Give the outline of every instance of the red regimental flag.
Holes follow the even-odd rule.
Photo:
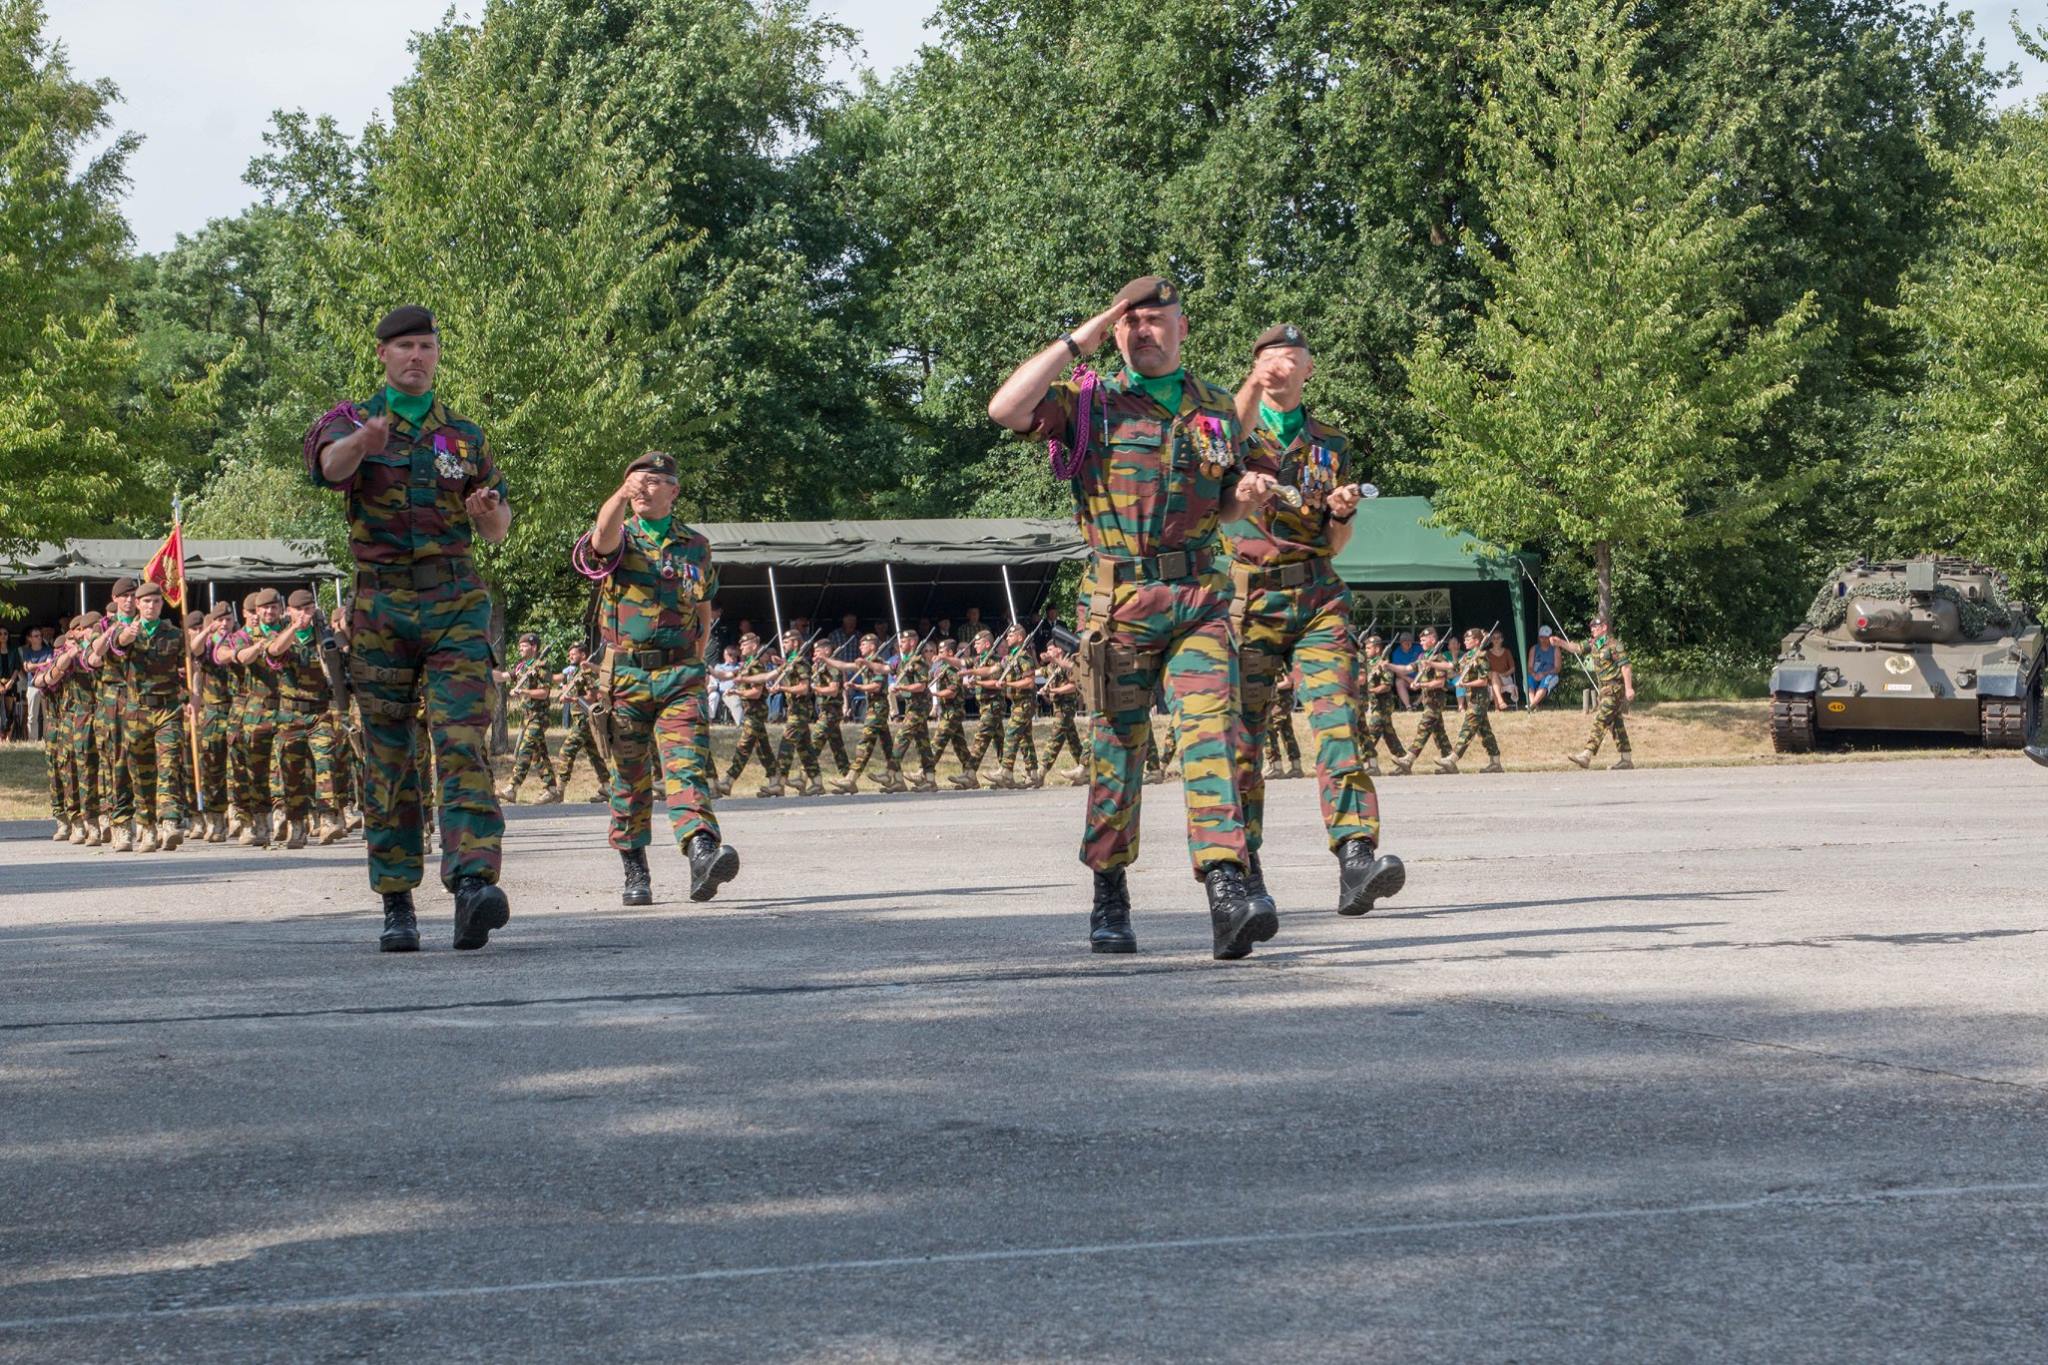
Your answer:
[[[158,583],[163,591],[166,607],[183,611],[185,603],[185,577],[183,567],[182,528],[174,524],[173,530],[145,567],[142,574],[143,580]]]

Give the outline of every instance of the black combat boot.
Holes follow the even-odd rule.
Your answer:
[[[453,947],[459,950],[477,949],[485,945],[492,930],[501,928],[509,921],[509,899],[500,888],[485,881],[481,876],[473,874],[459,878],[455,891],[455,928]]]
[[[686,852],[691,871],[690,899],[694,902],[704,902],[713,898],[721,885],[733,879],[739,868],[740,860],[736,849],[720,844],[708,831],[700,830],[687,841]]]
[[[1256,943],[1270,940],[1278,931],[1278,915],[1273,909],[1255,907],[1247,895],[1243,868],[1238,863],[1222,863],[1210,867],[1204,878],[1212,920],[1213,954],[1217,960],[1234,960],[1248,955]]]
[[[1371,912],[1377,900],[1393,897],[1405,884],[1405,867],[1400,859],[1391,855],[1375,856],[1375,847],[1370,839],[1360,836],[1345,841],[1338,846],[1337,855],[1340,865],[1340,890],[1337,913],[1346,916],[1361,916]]]
[[[384,922],[379,942],[380,952],[412,952],[418,950],[420,942],[413,899],[410,891],[383,892]]]
[[[1098,953],[1135,953],[1136,941],[1130,922],[1130,905],[1125,868],[1119,867],[1111,870],[1094,872],[1094,901],[1091,913],[1089,943],[1092,951]]]
[[[1254,908],[1277,914],[1277,906],[1264,881],[1260,857],[1257,852],[1249,852],[1244,881],[1247,897]]]
[[[644,848],[621,850],[624,877],[621,903],[626,906],[644,906],[652,903],[651,877]]]

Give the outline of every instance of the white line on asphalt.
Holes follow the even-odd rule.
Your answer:
[[[929,1254],[706,1269],[656,1274],[535,1281],[495,1285],[466,1285],[156,1309],[120,1310],[0,1319],[0,1331],[115,1323],[341,1310],[445,1300],[525,1294],[668,1286],[786,1276],[1081,1258],[1107,1255],[1235,1248],[1453,1232],[1548,1227],[1768,1211],[1809,1210],[1902,1202],[2048,1193],[2048,1180],[1974,1185],[1914,1187],[1825,1194],[1767,1194],[1746,1199],[1488,1217],[1370,1224],[1324,1229],[933,1253]]]

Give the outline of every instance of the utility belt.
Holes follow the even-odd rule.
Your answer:
[[[137,691],[133,699],[140,709],[157,710],[181,706],[182,699],[175,685],[169,687],[141,689]]]
[[[1233,560],[1231,574],[1235,595],[1241,599],[1251,595],[1276,590],[1304,587],[1335,580],[1329,557],[1316,558],[1282,565],[1263,566]]]
[[[325,713],[329,708],[325,698],[302,696],[284,696],[279,699],[276,710],[301,715],[317,716]]]
[[[653,648],[643,649],[626,649],[609,640],[606,643],[607,657],[613,666],[625,665],[647,670],[679,666],[698,662],[701,656],[695,645],[666,649]]]
[[[1114,556],[1097,549],[1092,555],[1080,585],[1086,606],[1081,643],[1080,686],[1092,709],[1102,714],[1133,708],[1127,705],[1112,705],[1113,674],[1124,671],[1108,655],[1116,586],[1121,583],[1169,583],[1194,581],[1211,570],[1216,549],[1213,542],[1147,556]],[[1128,664],[1140,657],[1135,650],[1127,650],[1131,658],[1118,657]]]
[[[355,583],[358,594],[404,587],[423,593],[451,582],[475,582],[474,562],[467,556],[443,555],[407,564],[384,564],[358,563]]]

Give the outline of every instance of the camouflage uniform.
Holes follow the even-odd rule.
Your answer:
[[[97,707],[96,692],[101,681],[96,672],[79,660],[75,660],[68,671],[63,697],[67,707],[66,726],[70,747],[66,775],[70,806],[91,830],[96,830],[103,817],[98,770],[99,762],[94,730]],[[80,640],[77,647],[82,650],[85,642]]]
[[[993,748],[998,764],[1002,762],[1003,738],[1008,710],[1008,698],[998,685],[977,682],[976,689],[979,711],[979,721],[969,755],[962,765],[970,775],[977,771],[985,755]],[[995,646],[976,658],[966,671],[977,672],[990,666],[995,662],[999,646]]]
[[[628,516],[618,546],[610,556],[596,554],[586,532],[572,559],[583,573],[600,581],[600,660],[593,669],[592,701],[608,711],[613,771],[608,842],[620,851],[643,849],[650,843],[654,785],[650,754],[658,759],[673,837],[681,848],[699,831],[719,840],[711,787],[716,775],[711,747],[700,607],[717,593],[718,581],[707,539],[675,516],[659,532]],[[771,762],[764,726],[756,719],[765,712],[765,699],[746,705],[765,763]]]
[[[237,819],[245,823],[254,816],[259,804],[251,781],[250,744],[246,728],[250,683],[249,669],[229,658],[221,664],[227,681],[226,731],[228,788],[230,805]],[[246,640],[240,631],[229,631],[222,639],[219,649],[224,652],[235,648],[237,640]]]
[[[197,703],[198,747],[197,795],[200,809],[211,814],[225,814],[229,799],[228,766],[229,714],[232,696],[233,668],[215,662],[212,647],[206,647],[192,660],[199,684]]]
[[[250,817],[266,816],[278,805],[275,777],[276,732],[280,698],[279,661],[261,654],[241,666],[245,683],[241,716],[241,731],[247,773],[245,808]],[[229,638],[228,647],[237,651],[267,643],[276,630],[251,621]]]
[[[1388,659],[1383,655],[1363,661],[1363,685],[1364,718],[1361,751],[1369,763],[1373,760],[1378,744],[1384,742],[1390,755],[1398,760],[1407,752],[1397,732],[1394,719],[1397,700],[1395,685],[1396,676]]]
[[[1458,660],[1455,682],[1464,688],[1467,706],[1455,746],[1454,757],[1461,760],[1476,737],[1491,759],[1497,760],[1501,752],[1489,720],[1492,705],[1491,668],[1483,646],[1466,651]]]
[[[931,669],[921,653],[914,653],[899,661],[895,677],[895,693],[903,703],[901,732],[896,752],[897,766],[902,767],[914,747],[920,764],[920,783],[928,784],[934,779],[936,759],[929,726]]]
[[[571,704],[575,717],[560,753],[559,785],[565,790],[573,774],[576,759],[586,753],[602,794],[610,784],[610,770],[603,756],[599,753],[593,736],[590,706],[596,695],[597,669],[593,660],[585,660],[568,682],[563,698]]]
[[[547,684],[547,665],[543,656],[536,654],[532,659],[516,662],[505,687],[519,709],[521,727],[515,749],[515,764],[504,799],[516,799],[517,790],[531,770],[538,769],[548,794],[557,795],[559,791],[546,742],[546,727],[552,703],[550,699],[536,699],[525,694],[530,690],[535,690]]]
[[[353,799],[353,752],[347,735],[347,716],[331,705],[316,721],[310,737],[314,776],[316,814],[324,821],[334,821],[340,818]]]
[[[344,492],[352,549],[358,568],[350,629],[352,677],[365,732],[363,807],[371,886],[377,892],[409,891],[423,878],[423,818],[415,708],[424,701],[438,781],[442,835],[441,880],[451,891],[467,875],[495,885],[500,872],[503,819],[486,758],[491,667],[490,597],[469,556],[473,527],[464,499],[475,491],[491,489],[508,502],[505,483],[480,427],[451,413],[437,397],[417,426],[387,408],[385,391],[363,403],[343,406],[319,419],[303,444],[309,476],[317,486]],[[323,450],[378,415],[391,419],[386,449],[367,455],[348,479],[332,482],[320,469]]]
[[[1290,671],[1282,673],[1275,683],[1274,694],[1266,723],[1267,736],[1266,751],[1268,763],[1276,768],[1285,761],[1295,768],[1294,776],[1299,776],[1300,749],[1293,727],[1293,675]]]
[[[767,688],[765,683],[738,683],[736,692],[742,702],[741,735],[732,757],[724,786],[729,791],[736,782],[750,758],[757,758],[764,773],[763,794],[778,795],[782,779],[767,728]],[[739,675],[764,672],[759,651],[743,655],[738,668]]]
[[[1581,656],[1591,672],[1598,690],[1592,727],[1584,749],[1589,756],[1598,753],[1606,732],[1612,730],[1618,755],[1630,756],[1631,747],[1625,724],[1625,706],[1622,670],[1628,663],[1626,652],[1620,641],[1610,634],[1589,643]]]
[[[1450,694],[1449,681],[1427,686],[1441,678],[1442,656],[1433,652],[1424,656],[1414,665],[1413,685],[1422,702],[1422,719],[1411,742],[1412,750],[1405,761],[1412,763],[1433,741],[1442,757],[1449,757],[1453,751],[1446,727],[1445,710]]]
[[[817,785],[820,778],[820,766],[813,740],[818,704],[815,694],[809,688],[813,681],[814,666],[800,638],[796,650],[787,660],[778,684],[784,695],[784,730],[776,752],[776,765],[781,772],[793,774],[800,766],[807,784]],[[806,688],[801,694],[793,694],[787,690],[795,685]]]
[[[161,618],[140,623],[141,631],[126,648],[123,663],[125,696],[123,745],[137,814],[142,823],[167,829],[185,817],[179,776],[179,752],[185,744],[183,666],[186,640],[178,622]]]
[[[872,756],[879,754],[885,766],[884,788],[896,788],[902,786],[902,778],[890,730],[888,697],[886,691],[886,666],[878,653],[859,661],[861,667],[844,675],[848,689],[865,692],[868,698],[864,713],[860,738],[843,783],[857,783]]]
[[[934,663],[931,687],[937,692],[951,690],[952,696],[939,697],[940,727],[934,743],[935,755],[942,757],[950,746],[964,771],[971,774],[973,767],[964,731],[966,686],[958,660],[941,655]]]
[[[1009,713],[1002,760],[1003,775],[1009,779],[1021,757],[1027,775],[1036,771],[1038,766],[1033,727],[1035,718],[1037,685],[1034,662],[1027,647],[1020,647],[1006,654],[998,670],[998,681],[1006,693],[1006,706]]]
[[[275,715],[273,768],[277,775],[285,819],[303,826],[313,812],[316,779],[312,741],[315,729],[329,707],[329,688],[320,657],[317,627],[299,633],[287,621],[278,628],[292,636],[292,642],[277,660],[279,687]]]
[[[1087,759],[1077,728],[1080,700],[1079,691],[1061,692],[1056,690],[1060,685],[1074,680],[1073,662],[1069,657],[1049,665],[1052,675],[1049,697],[1053,710],[1053,724],[1049,743],[1042,757],[1039,772],[1048,773],[1064,751],[1070,751],[1077,763],[1085,763]]]
[[[1247,518],[1226,527],[1235,591],[1232,614],[1238,624],[1245,724],[1235,761],[1250,847],[1256,852],[1262,841],[1265,776],[1261,757],[1269,728],[1278,726],[1288,747],[1295,747],[1291,712],[1277,711],[1289,670],[1299,670],[1299,693],[1314,739],[1318,795],[1329,848],[1360,836],[1377,843],[1381,829],[1377,797],[1357,747],[1354,710],[1355,664],[1349,625],[1350,592],[1334,571],[1329,495],[1363,474],[1349,441],[1341,432],[1305,410],[1301,428],[1286,445],[1262,422],[1250,435],[1247,465],[1300,492],[1299,508],[1274,498]]]
[[[845,718],[845,698],[842,684],[832,691],[816,697],[817,717],[811,740],[813,753],[822,756],[828,748],[833,753],[839,774],[843,776],[850,766],[842,729]],[[814,685],[822,678],[830,680],[829,670],[816,670],[814,661]]]
[[[1109,707],[1092,721],[1092,776],[1080,859],[1097,872],[1125,866],[1137,858],[1145,740],[1154,690],[1164,679],[1182,732],[1189,853],[1198,880],[1214,865],[1246,863],[1246,836],[1232,768],[1239,670],[1229,626],[1229,576],[1218,559],[1220,508],[1239,478],[1243,444],[1229,392],[1186,376],[1173,408],[1163,406],[1122,373],[1101,383],[1094,395],[1089,450],[1071,484],[1079,523],[1094,553],[1081,582],[1086,628],[1106,631],[1110,645]],[[1072,444],[1080,391],[1073,381],[1053,384],[1033,415],[1031,434]]]
[[[127,760],[124,715],[132,704],[125,683],[125,670],[117,652],[110,648],[94,690],[94,712],[92,720],[92,742],[96,751],[99,786],[99,808],[102,821],[117,827],[133,821],[135,813],[132,779]],[[111,616],[102,619],[102,633],[118,629],[121,623]]]

